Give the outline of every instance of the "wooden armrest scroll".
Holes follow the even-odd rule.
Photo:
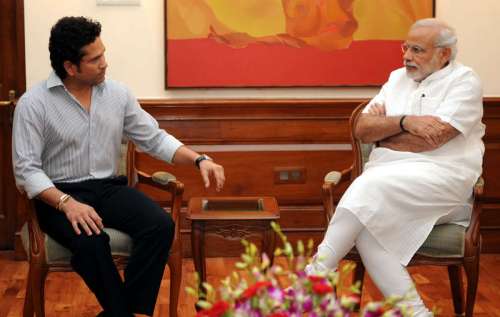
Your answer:
[[[350,168],[346,169],[341,172],[335,171],[330,172],[325,176],[323,185],[322,190],[323,206],[325,211],[325,215],[327,223],[329,222],[333,214],[334,210],[334,197],[333,193],[336,187],[343,182],[350,181],[353,169],[353,165]]]
[[[485,184],[483,177],[479,177],[475,185],[474,186],[474,195],[476,199],[481,196],[483,195],[484,189],[484,182]]]
[[[465,238],[466,242],[471,242],[473,246],[478,246],[479,242],[480,218],[481,210],[482,212],[481,200],[484,190],[484,179],[481,177],[479,177],[473,189],[474,193],[474,197],[473,208],[469,227],[467,228]],[[473,254],[467,254],[464,256],[475,256],[472,249]]]
[[[177,180],[175,176],[167,172],[156,172],[151,175],[143,172],[137,171],[137,177],[138,183],[146,184],[156,188],[170,192],[171,196],[171,216],[175,224],[176,222],[174,240],[178,239],[180,234],[180,227],[179,223],[180,217],[180,210],[182,202],[182,197],[184,190],[184,184]],[[177,244],[174,248],[179,246]]]
[[[25,197],[26,208],[28,216],[28,220],[29,244],[29,250],[25,251],[29,253],[29,257],[33,260],[37,262],[45,262],[45,233],[41,229],[39,225],[36,213],[33,199],[29,199]]]
[[[346,169],[341,172],[337,171],[332,171],[327,174],[324,178],[324,182],[335,186],[338,185],[343,182],[346,181],[350,180],[351,178],[352,167],[351,167],[347,169]]]
[[[166,190],[173,194],[178,194],[183,192],[183,185],[181,182],[177,181],[175,176],[167,172],[156,172],[151,175],[143,172],[137,171],[138,182],[140,183],[149,185],[162,190]]]

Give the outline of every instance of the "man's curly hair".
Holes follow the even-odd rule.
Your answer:
[[[80,64],[81,59],[84,55],[82,51],[83,47],[94,42],[101,32],[101,25],[99,22],[83,17],[62,17],[52,28],[49,43],[50,58],[52,67],[56,73],[61,79],[65,79],[67,77],[67,73],[64,67],[64,62],[69,61],[76,65]]]

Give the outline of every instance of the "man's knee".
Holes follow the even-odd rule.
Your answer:
[[[161,235],[164,235],[167,240],[172,240],[175,232],[175,228],[176,224],[174,222],[172,218],[168,213],[164,212],[163,216],[162,217],[161,216],[158,225]]]
[[[109,243],[110,239],[108,234],[104,232],[97,234],[88,235],[82,232],[75,240],[73,244],[73,254],[86,254],[99,252],[109,250]]]

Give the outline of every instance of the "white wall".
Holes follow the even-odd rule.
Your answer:
[[[102,38],[107,48],[106,55],[109,66],[107,73],[109,77],[126,83],[139,98],[343,98],[372,97],[376,92],[377,88],[291,88],[269,89],[179,89],[165,91],[164,86],[164,51],[163,0],[142,0],[140,6],[97,6],[95,0],[25,0],[25,26],[27,87],[46,78],[50,71],[48,44],[50,28],[60,17],[68,15],[81,15],[91,17],[101,22],[103,26]],[[485,96],[500,97],[500,87],[498,77],[500,66],[500,41],[496,38],[497,26],[496,20],[500,14],[500,1],[496,0],[471,1],[467,0],[436,0],[436,15],[456,28],[459,40],[459,53],[458,58],[461,62],[474,68],[483,81]]]

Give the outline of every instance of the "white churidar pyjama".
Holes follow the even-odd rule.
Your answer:
[[[393,295],[409,297],[401,303],[413,311],[413,316],[420,317],[432,316],[416,291],[412,280],[405,267],[399,263],[398,258],[392,255],[385,250],[383,248],[354,215],[346,209],[338,208],[335,213],[330,223],[324,239],[318,248],[318,252],[314,257],[314,262],[306,267],[306,274],[312,274],[335,268],[337,267],[339,262],[349,251],[355,244],[365,266],[372,279],[382,293],[386,297]]]

